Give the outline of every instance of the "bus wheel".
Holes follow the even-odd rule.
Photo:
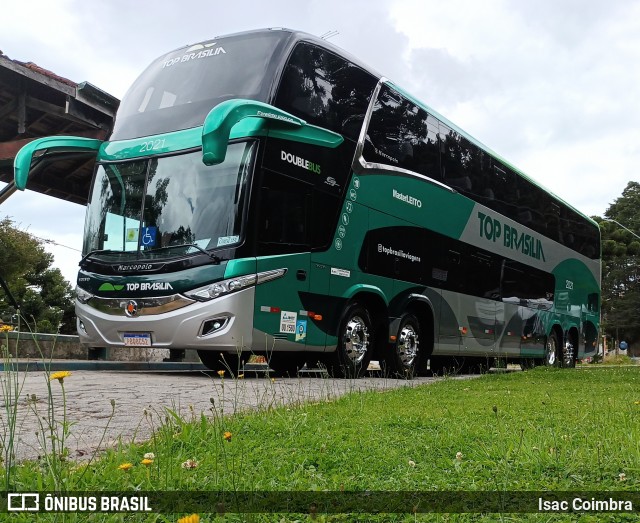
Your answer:
[[[330,376],[345,378],[349,377],[356,378],[362,376],[368,367],[374,345],[373,327],[371,317],[365,307],[356,302],[347,306],[340,322],[338,334],[338,344],[335,352],[329,355],[327,362],[327,371]]]
[[[573,345],[569,342],[563,346],[562,353],[562,367],[567,368],[575,368],[576,362],[575,354]]]
[[[233,377],[242,371],[239,368],[240,359],[238,354],[214,350],[198,350],[198,355],[204,366],[213,371],[225,371]]]
[[[395,377],[409,379],[413,378],[418,372],[421,357],[420,346],[420,335],[421,333],[419,319],[413,314],[405,314],[401,319],[395,345],[394,344],[392,352],[386,362],[391,375]]]
[[[560,353],[560,342],[557,333],[554,331],[552,331],[546,341],[545,346],[545,365],[551,367],[559,367],[561,362],[559,357]]]
[[[303,353],[295,352],[274,351],[269,356],[268,360],[269,368],[274,372],[276,376],[289,377],[296,377],[299,370],[305,365],[305,356]]]
[[[520,361],[520,366],[522,371],[526,371],[535,368],[536,364],[536,360],[533,358],[522,358]]]

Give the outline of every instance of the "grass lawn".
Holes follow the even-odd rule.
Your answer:
[[[463,501],[466,492],[487,491],[524,491],[637,492],[640,488],[640,367],[590,366],[572,370],[539,368],[526,372],[493,374],[470,380],[444,380],[435,384],[383,392],[353,393],[336,400],[224,417],[216,408],[214,399],[210,412],[192,412],[183,417],[174,412],[149,413],[147,421],[155,426],[155,438],[143,445],[123,445],[90,464],[66,462],[52,468],[49,459],[21,464],[9,471],[12,490],[85,492],[108,491],[217,491],[229,495],[224,511],[234,511],[233,493],[372,491],[371,507],[377,507],[384,492],[459,491]],[[635,521],[638,517],[621,514],[544,515],[534,514],[271,514],[215,515],[217,506],[187,498],[178,515],[59,514],[39,517],[43,521],[177,521],[182,514],[200,513],[202,521],[627,521]],[[13,514],[12,521],[33,521],[31,516]],[[229,390],[242,381],[228,381]]]

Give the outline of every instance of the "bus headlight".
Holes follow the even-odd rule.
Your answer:
[[[94,297],[94,295],[90,293],[79,287],[76,287],[76,295],[79,302],[84,304],[88,302],[90,299]]]
[[[237,277],[213,283],[203,287],[200,287],[184,293],[188,297],[200,301],[206,301],[217,298],[224,295],[229,294],[254,285],[264,283],[282,277],[286,273],[287,269],[278,269],[275,270]]]

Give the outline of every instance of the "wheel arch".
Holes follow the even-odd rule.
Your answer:
[[[422,340],[428,340],[428,345],[423,353],[429,357],[433,350],[435,342],[435,317],[434,308],[429,298],[421,294],[412,294],[407,297],[399,311],[400,316],[404,313],[412,313],[418,318],[422,332]]]
[[[387,327],[389,319],[388,305],[382,292],[378,288],[365,286],[359,288],[357,292],[350,296],[344,308],[353,303],[358,303],[365,307],[370,314],[374,330],[374,345],[372,354],[374,358],[379,357],[385,345],[388,341]]]

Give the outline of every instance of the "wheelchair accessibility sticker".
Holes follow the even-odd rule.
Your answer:
[[[157,227],[151,226],[146,227],[142,227],[141,232],[142,233],[140,241],[141,246],[146,247],[152,247],[156,245]]]

